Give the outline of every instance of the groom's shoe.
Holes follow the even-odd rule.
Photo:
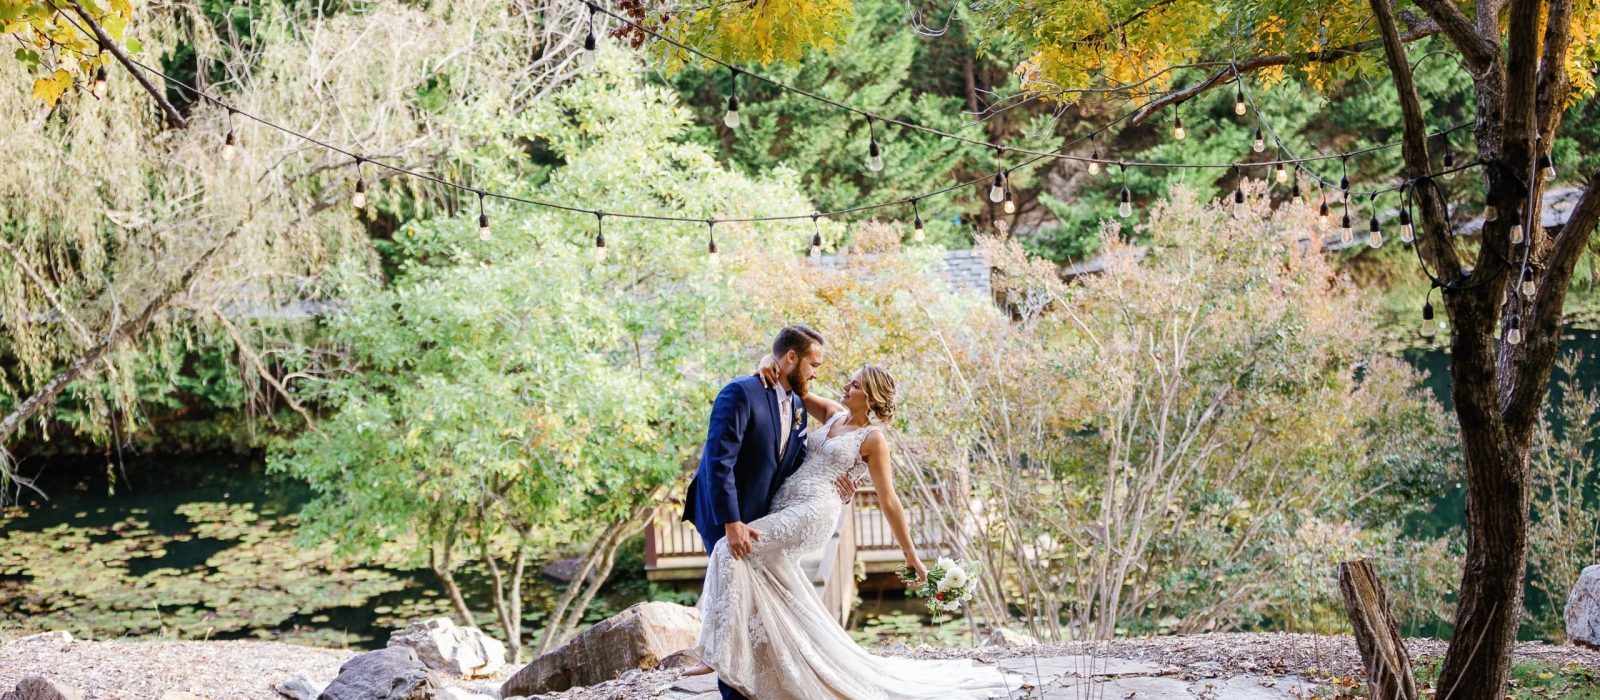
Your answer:
[[[717,686],[723,700],[748,700],[748,698],[735,689],[723,683],[718,679]]]

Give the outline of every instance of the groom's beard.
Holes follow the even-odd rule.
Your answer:
[[[790,391],[802,397],[806,396],[808,392],[808,388],[807,383],[802,374],[798,366],[789,372],[786,378]]]

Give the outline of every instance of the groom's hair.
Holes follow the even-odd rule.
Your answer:
[[[824,344],[824,340],[818,332],[802,323],[783,328],[777,335],[772,346],[772,354],[775,359],[783,357],[788,351],[793,350],[801,357],[805,356],[813,344]]]

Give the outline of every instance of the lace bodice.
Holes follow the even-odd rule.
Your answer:
[[[848,411],[841,411],[819,427],[811,429],[806,439],[808,450],[806,460],[785,482],[777,492],[773,506],[776,510],[797,499],[817,497],[824,494],[836,501],[838,497],[835,482],[839,475],[848,475],[852,481],[860,482],[867,475],[867,464],[860,454],[862,443],[877,427],[865,427],[843,432],[830,438],[828,434],[849,417]]]

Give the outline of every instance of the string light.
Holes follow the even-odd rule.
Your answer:
[[[868,167],[871,172],[881,172],[884,168],[884,162],[881,153],[880,147],[875,135],[875,128],[873,120],[869,116],[868,121],[870,134]]]
[[[1118,211],[1120,216],[1124,218],[1131,217],[1133,212],[1131,196],[1131,192],[1127,185],[1126,178],[1126,167],[1124,163],[1119,163],[1123,182],[1120,197],[1120,202]]]
[[[1244,204],[1245,198],[1242,190],[1242,181],[1243,177],[1236,165],[1234,171],[1236,186],[1233,196],[1233,200],[1236,205]]]
[[[1303,204],[1304,200],[1299,179],[1297,176],[1293,181],[1292,185],[1291,196],[1292,201],[1296,204]]]
[[[1493,204],[1486,201],[1483,212],[1483,217],[1486,222],[1498,221],[1499,217],[1499,209]]]
[[[1440,329],[1440,323],[1436,320],[1434,309],[1430,302],[1425,301],[1422,313],[1423,319],[1421,327],[1421,334],[1426,337],[1431,337],[1437,334]]]
[[[724,125],[731,130],[737,130],[741,125],[741,119],[737,94],[737,84],[738,68],[730,68],[729,95],[727,102],[727,109],[723,121]]]
[[[1532,301],[1537,292],[1534,269],[1530,267],[1524,267],[1520,287],[1520,291],[1527,300]]]
[[[1174,121],[1173,135],[1176,140],[1184,140],[1186,137],[1186,132],[1180,115],[1176,115]]]
[[[1100,162],[1100,152],[1096,143],[1087,167],[1087,169],[1090,175],[1095,175],[1099,174],[1101,170]],[[1095,136],[1091,135],[1091,143],[1095,142]]]
[[[1377,212],[1376,196],[1374,195],[1370,201],[1371,215],[1369,223],[1369,228],[1368,245],[1372,248],[1380,248],[1383,244],[1383,238]]]
[[[484,198],[485,194],[481,189],[478,193],[478,200],[480,212],[479,219],[479,227],[478,236],[481,241],[487,241],[491,240],[492,234],[488,218],[484,209]]]
[[[1448,180],[1454,180],[1457,173],[1453,170],[1454,166],[1454,157],[1450,147],[1450,142],[1447,134],[1443,137],[1444,145],[1444,149],[1442,157],[1442,165],[1444,170],[1443,177]]]
[[[719,266],[720,262],[718,248],[714,238],[714,227],[716,223],[714,219],[707,219],[708,231],[708,243],[707,247],[708,255],[707,259],[709,265],[715,268]]]
[[[106,69],[103,65],[97,68],[92,84],[92,94],[97,99],[102,99],[108,94],[108,77]]]
[[[1408,206],[1402,208],[1399,213],[1400,233],[1400,238],[1403,243],[1410,243],[1414,241],[1414,232],[1408,204]]]
[[[1343,211],[1341,223],[1341,244],[1348,245],[1353,242],[1353,228],[1352,221],[1349,210],[1349,201],[1343,202]]]
[[[1276,165],[1275,172],[1276,181],[1280,184],[1286,183],[1289,179],[1288,172],[1283,162],[1280,162]]]
[[[814,235],[811,241],[809,254],[811,258],[815,259],[820,257],[822,245],[822,238],[820,232],[820,226],[818,222],[819,213],[813,213],[811,217],[814,225]]]
[[[1320,181],[1318,184],[1321,202],[1320,201],[1318,217],[1321,227],[1326,228],[1329,222],[1331,214],[1329,204],[1324,187]]]
[[[1242,116],[1246,114],[1246,106],[1242,90],[1242,77],[1240,86],[1236,87],[1236,98],[1234,106],[1234,113],[1239,116]]]
[[[1003,211],[1007,214],[1014,214],[1016,210],[1016,204],[1013,195],[1013,191],[1009,181],[1009,172],[1003,180],[1005,180],[1003,207]]]
[[[359,158],[356,161],[358,172],[358,180],[350,201],[351,205],[358,210],[364,209],[367,203],[367,190],[362,167],[363,160]]]
[[[1342,171],[1339,186],[1342,202],[1348,204],[1351,184],[1348,174],[1348,157],[1341,157],[1341,164]]]
[[[1258,126],[1254,138],[1252,145],[1254,152],[1259,153],[1264,152],[1266,145],[1262,128]]]
[[[1511,244],[1515,245],[1519,245],[1523,243],[1525,239],[1525,232],[1520,220],[1521,218],[1519,214],[1515,223],[1512,224],[1509,234]]]
[[[991,202],[996,204],[1001,203],[1004,199],[1005,192],[1003,170],[995,173],[988,196]]]
[[[596,263],[603,263],[607,258],[608,253],[606,241],[603,232],[603,224],[604,212],[596,211],[595,214],[597,221],[597,231],[595,239],[593,255]]]
[[[226,135],[224,145],[222,149],[221,155],[224,161],[230,161],[235,157],[237,149],[237,141],[233,124],[233,119],[234,111],[230,107],[228,114],[229,129]]]
[[[1554,180],[1557,176],[1557,171],[1554,165],[1552,157],[1549,153],[1540,154],[1539,162],[1539,166],[1543,171],[1545,179],[1550,180]]]
[[[1505,342],[1509,345],[1514,346],[1519,345],[1522,341],[1522,333],[1519,326],[1519,322],[1517,316],[1512,316],[1507,319],[1505,338]]]
[[[589,12],[587,33],[584,42],[584,48],[592,59],[592,54],[597,48],[597,42],[594,30],[594,19],[597,9],[593,2],[587,3]]]

